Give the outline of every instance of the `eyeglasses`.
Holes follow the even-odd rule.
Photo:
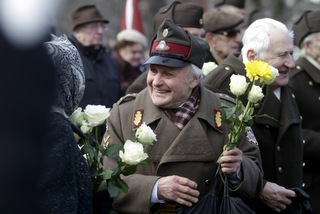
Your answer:
[[[103,28],[101,29],[105,30],[109,27],[108,26],[106,23],[94,22],[96,23],[91,23],[83,25],[83,27],[91,30],[97,30],[99,28]]]
[[[239,29],[229,29],[229,30],[214,32],[214,33],[223,35],[229,37],[234,37],[239,33],[240,35],[241,30]]]

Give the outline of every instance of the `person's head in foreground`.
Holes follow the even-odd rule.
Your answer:
[[[260,60],[265,62],[279,70],[279,75],[276,80],[270,87],[274,90],[280,87],[287,85],[289,80],[289,74],[290,70],[294,68],[295,65],[293,57],[293,52],[294,48],[293,41],[293,32],[289,30],[284,24],[280,22],[270,18],[265,18],[257,20],[250,25],[245,32],[242,40],[243,44],[243,47],[241,51],[244,63],[251,60]]]
[[[170,20],[166,19],[159,28],[157,34],[153,39],[149,50],[150,58],[145,64],[150,65],[149,71],[147,79],[147,83],[150,95],[153,102],[157,107],[169,109],[177,108],[189,98],[193,90],[198,84],[201,78],[202,72],[201,68],[204,61],[206,52],[209,48],[208,44],[202,39],[195,37],[189,32],[179,27]]]

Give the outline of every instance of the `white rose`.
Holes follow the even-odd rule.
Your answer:
[[[78,107],[72,114],[70,117],[71,122],[77,126],[80,127],[82,123],[82,120],[84,120],[84,113],[82,112],[82,108],[80,107]]]
[[[131,140],[127,140],[124,145],[124,153],[121,149],[119,152],[119,156],[122,160],[123,162],[128,164],[131,165],[136,165],[143,161],[143,160],[147,159],[148,156],[145,152],[144,154],[143,146],[142,144],[130,141]]]
[[[211,71],[217,67],[219,66],[214,62],[206,62],[208,63],[204,63],[202,69],[204,77],[205,76],[207,76]]]
[[[84,110],[85,117],[87,120],[89,124],[89,126],[94,127],[103,124],[109,116],[110,114],[110,108],[106,108],[105,106],[101,105],[87,105],[85,109]]]
[[[258,86],[254,85],[253,85],[248,95],[248,100],[253,103],[256,103],[264,97],[264,94],[262,92],[262,88]]]
[[[265,79],[264,82],[265,84],[269,85],[273,83],[279,75],[278,69],[277,69],[274,67],[269,65],[270,69],[272,73],[271,78],[269,80]]]
[[[230,85],[229,83],[231,93],[232,93],[237,96],[240,96],[244,94],[247,88],[248,84],[246,81],[246,77],[241,75],[237,75],[233,74],[230,78]]]
[[[82,125],[80,128],[80,129],[84,134],[89,133],[92,131],[92,127],[91,127],[87,125]]]
[[[156,137],[156,136],[151,128],[145,124],[145,121],[136,131],[135,136],[137,139],[137,141],[144,145],[153,145],[153,142],[157,140]]]

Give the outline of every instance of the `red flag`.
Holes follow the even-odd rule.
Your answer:
[[[143,26],[142,23],[140,13],[138,6],[138,1],[140,0],[127,0],[126,3],[126,4],[122,17],[120,31],[127,29],[133,29],[138,31],[143,34],[144,34]]]

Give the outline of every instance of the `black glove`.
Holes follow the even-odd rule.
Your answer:
[[[300,188],[291,188],[291,190],[292,190],[296,193],[297,197],[293,198],[292,199],[294,207],[298,210],[302,207],[306,214],[312,214],[312,209],[310,201],[310,196],[304,191]]]

